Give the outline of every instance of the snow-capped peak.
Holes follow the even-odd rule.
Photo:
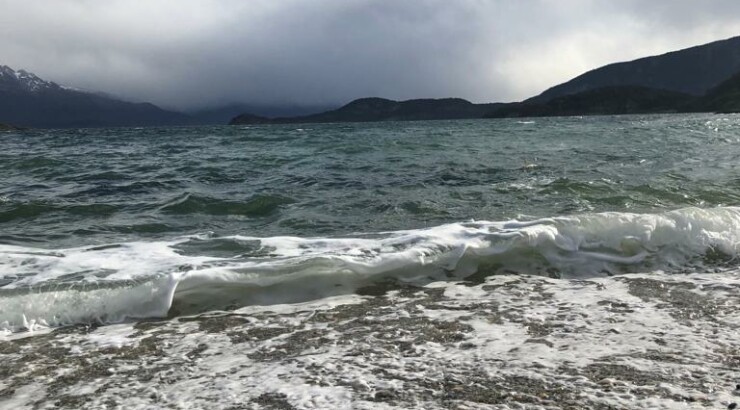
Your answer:
[[[0,65],[0,89],[14,89],[32,92],[36,92],[47,89],[56,88],[60,88],[56,83],[44,80],[32,73],[25,70],[15,70],[7,66]]]

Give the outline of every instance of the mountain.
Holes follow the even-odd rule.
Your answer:
[[[193,125],[198,124],[261,124],[390,121],[467,119],[487,117],[509,117],[681,112],[740,112],[740,73],[740,45],[740,36],[664,54],[613,64],[592,70],[520,103],[475,104],[459,98],[423,99],[396,101],[380,98],[364,98],[355,100],[337,109],[291,106],[262,106],[246,104],[235,104],[193,112],[188,115],[165,110],[152,104],[126,102],[113,97],[69,88],[42,79],[30,72],[0,65],[0,122],[36,128]]]
[[[638,86],[673,91],[698,96],[702,95],[734,74],[740,71],[740,36],[655,56],[642,58],[633,61],[610,64],[585,73],[569,81],[551,88],[526,101],[533,103],[544,103],[554,98],[604,87],[625,86]]]
[[[233,118],[230,124],[299,123],[359,122],[386,121],[444,120],[449,119],[463,119],[480,118],[502,104],[474,104],[468,101],[456,98],[438,99],[421,99],[402,101],[396,101],[380,98],[361,98],[353,101],[337,109],[312,115],[293,117],[268,118],[251,114],[243,114]]]
[[[250,113],[257,116],[274,118],[275,117],[286,117],[303,116],[330,110],[336,107],[322,106],[280,105],[237,104],[231,104],[223,106],[190,112],[188,114],[196,119],[202,124],[217,125],[221,125],[228,124],[230,120],[242,113]]]
[[[23,70],[16,71],[6,66],[0,66],[0,121],[15,124],[19,126],[39,128],[91,127],[186,125],[196,123],[194,119],[186,115],[164,110],[152,104],[126,102],[110,97],[81,91],[61,86],[53,82],[43,80],[34,74]]]
[[[696,101],[697,97],[683,93],[637,86],[620,86],[616,87],[604,87],[553,98],[543,103],[529,101],[505,105],[486,115],[490,118],[517,117],[565,116],[582,115],[607,115],[653,113],[673,113],[686,111],[688,106]]]
[[[231,120],[230,124],[395,121],[500,117],[549,116],[693,112],[740,112],[740,74],[732,79],[727,79],[740,72],[740,36],[655,56],[608,65],[592,70],[519,103],[474,104],[462,99],[428,99],[395,101],[379,98],[365,98],[356,100],[338,109],[311,115],[270,118],[271,116],[249,110]]]
[[[725,113],[740,113],[740,72],[712,89],[704,96],[696,101],[696,103],[689,107],[688,111],[699,111]]]
[[[265,117],[246,113],[239,115],[231,120],[228,125],[243,125],[254,124],[252,125],[263,124],[286,123],[289,121],[281,122],[278,121],[282,119],[272,119]],[[288,120],[286,117],[284,120]]]

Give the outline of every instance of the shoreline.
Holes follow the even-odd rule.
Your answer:
[[[583,280],[559,280],[527,276],[494,276],[482,283],[440,282],[421,287],[365,289],[364,294],[331,298],[302,304],[253,307],[177,318],[96,327],[72,326],[45,334],[0,342],[6,360],[1,364],[0,405],[27,405],[36,408],[58,407],[197,408],[379,408],[521,408],[532,406],[555,408],[724,408],[739,399],[735,387],[740,350],[736,339],[740,309],[734,298],[740,288],[738,273],[680,275],[638,274]]]

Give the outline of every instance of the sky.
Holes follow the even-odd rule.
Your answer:
[[[171,109],[190,110],[238,102],[265,105],[338,105],[360,97],[374,96],[395,99],[459,97],[476,102],[515,101],[530,97],[593,68],[613,62],[630,60],[740,35],[740,0],[241,0],[0,0],[0,64],[31,71],[43,78],[73,87],[103,92],[133,101],[148,101]]]

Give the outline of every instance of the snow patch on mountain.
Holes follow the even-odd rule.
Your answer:
[[[15,70],[7,66],[0,65],[0,88],[19,90],[30,92],[38,92],[44,90],[61,88],[59,85],[53,82],[43,80],[35,74],[22,69],[20,70]]]

